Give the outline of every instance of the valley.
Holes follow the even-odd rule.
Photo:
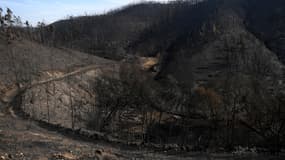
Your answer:
[[[0,159],[31,160],[57,160],[150,159],[236,160],[241,159],[263,160],[272,159],[285,159],[285,78],[284,45],[285,4],[283,0],[268,1],[264,0],[183,0],[183,1],[155,2],[148,1],[131,4],[102,14],[74,16],[48,24],[40,21],[36,27],[24,22],[8,8],[0,12]]]

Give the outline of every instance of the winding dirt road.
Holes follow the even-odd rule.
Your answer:
[[[177,151],[155,151],[145,148],[133,147],[111,143],[107,143],[103,141],[98,141],[88,142],[76,137],[76,135],[72,136],[65,136],[55,130],[45,129],[37,122],[28,119],[24,119],[13,114],[14,116],[10,114],[0,113],[0,159],[4,160],[8,159],[19,160],[54,160],[58,159],[69,160],[96,160],[96,152],[98,149],[102,149],[106,151],[106,153],[114,155],[120,159],[130,159],[141,160],[139,159],[152,160],[158,159],[165,160],[219,160],[233,160],[244,159],[259,160],[274,159],[278,160],[285,159],[285,157],[267,157],[260,155],[243,155],[221,154],[191,153],[177,153]],[[0,97],[1,101],[0,107],[6,106],[13,102],[18,95],[33,87],[45,84],[53,81],[57,81],[86,72],[108,66],[109,64],[103,65],[92,65],[80,68],[60,76],[35,82],[29,85],[17,85],[6,92]]]
[[[51,82],[55,81],[59,81],[67,78],[70,77],[84,73],[92,70],[96,70],[108,67],[109,66],[110,68],[111,64],[113,66],[115,65],[108,63],[104,64],[96,65],[89,65],[81,68],[75,69],[76,70],[64,74],[57,77],[54,77],[47,79],[32,82],[32,84],[25,85],[21,84],[15,84],[13,85],[14,87],[5,92],[0,98],[0,101],[5,104],[8,104],[12,102],[16,96],[28,89]]]

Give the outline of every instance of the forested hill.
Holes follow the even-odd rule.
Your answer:
[[[223,75],[229,67],[235,66],[237,72],[244,72],[251,73],[263,70],[281,75],[281,63],[285,63],[284,55],[285,47],[285,28],[284,30],[285,1],[281,0],[274,0],[269,2],[268,0],[213,0],[195,1],[191,1],[172,1],[168,3],[144,2],[127,6],[107,13],[102,15],[75,17],[52,24],[47,28],[52,28],[52,35],[50,30],[43,30],[43,35],[57,46],[62,46],[77,49],[89,53],[112,59],[120,59],[128,55],[152,56],[161,55],[160,71],[157,77],[163,77],[167,75],[172,75],[177,81],[197,81],[203,83]],[[259,63],[267,69],[256,68],[256,63]],[[247,62],[243,60],[245,58]]]
[[[54,28],[54,35],[48,33],[49,38],[54,40],[55,44],[77,49],[82,50],[89,53],[98,55],[114,59],[121,58],[121,55],[126,53],[126,48],[130,42],[134,41],[140,37],[138,37],[146,28],[150,28],[154,23],[159,23],[161,18],[167,11],[167,6],[163,4],[151,2],[142,3],[126,6],[120,9],[115,10],[107,13],[103,15],[89,16],[75,17],[70,17],[70,19],[64,20],[59,21],[53,24]]]
[[[200,32],[199,31],[207,22],[216,21],[213,19],[219,10],[227,10],[232,9],[240,16],[242,16],[243,22],[252,33],[268,45],[268,47],[278,53],[278,56],[283,57],[282,52],[284,49],[277,44],[283,43],[281,37],[284,33],[284,1],[280,0],[272,0],[269,4],[267,0],[207,0],[200,2],[191,1],[176,1],[168,3],[145,2],[136,4],[129,5],[102,15],[73,17],[67,20],[59,21],[51,25],[55,27],[55,35],[46,35],[56,40],[56,44],[62,45],[82,50],[94,54],[111,57],[118,54],[131,53],[138,53],[150,55],[156,54],[154,52],[162,49],[166,49],[172,45],[179,46],[187,36],[192,38]],[[151,39],[152,46],[148,46],[147,51],[133,50],[129,50],[129,47],[138,49],[136,44],[145,41],[150,41],[146,39]]]
[[[46,26],[41,23],[35,28],[28,25],[21,27],[14,22],[12,11],[7,8],[7,13],[0,17],[3,22],[0,28],[0,74],[0,107],[9,108],[11,103],[15,109],[22,111],[34,120],[68,129],[73,136],[77,135],[110,142],[125,144],[141,148],[160,150],[167,154],[197,151],[220,153],[235,151],[239,154],[245,150],[255,154],[260,152],[284,153],[285,143],[285,28],[285,0],[178,0],[166,3],[146,2],[129,5],[102,15],[71,17]],[[2,118],[3,123],[7,120]]]

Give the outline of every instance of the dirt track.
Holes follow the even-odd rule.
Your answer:
[[[53,81],[57,81],[73,76],[86,72],[91,70],[95,70],[103,68],[107,68],[111,66],[113,64],[107,63],[106,64],[94,65],[90,65],[76,69],[75,70],[64,74],[60,76],[38,81],[32,82],[32,84],[26,85],[22,85],[20,86],[15,84],[13,88],[10,89],[0,97],[0,101],[6,103],[11,103],[13,100],[19,93],[36,86],[45,84]]]
[[[285,159],[285,157],[269,157],[254,155],[239,156],[230,154],[218,154],[218,155],[202,153],[180,153],[173,151],[153,151],[150,149],[134,148],[125,145],[111,144],[104,142],[92,141],[94,142],[86,142],[79,138],[76,138],[76,134],[72,137],[65,136],[58,132],[53,130],[54,131],[40,127],[38,123],[30,120],[23,119],[17,116],[11,110],[12,114],[0,113],[0,159],[31,160],[63,159],[76,160],[92,159],[96,160],[95,155],[95,151],[98,149],[102,149],[106,150],[110,153],[115,155],[120,159],[147,159],[151,160],[155,159],[174,160],[178,159],[182,160],[187,159],[192,160],[201,160],[218,159],[222,160],[231,159],[229,160],[242,159],[262,160],[269,159]],[[91,70],[95,69],[99,66],[93,65],[85,67],[73,71],[54,78],[49,79],[36,82],[29,86],[24,86],[20,88],[13,88],[5,93],[5,97],[0,99],[5,100],[4,102],[9,103],[13,101],[15,96],[26,89],[53,81],[56,81]]]
[[[75,140],[71,138],[62,135],[54,131],[49,131],[40,127],[39,127],[37,123],[8,115],[1,114],[0,119],[0,156],[4,156],[5,158],[12,157],[11,159],[31,159],[37,160],[54,159],[55,155],[69,155],[69,157],[73,157],[75,159],[83,158],[84,159],[88,157],[94,157],[96,149],[102,149],[107,150],[121,159],[175,159],[180,158],[166,155],[155,154],[148,151],[138,150],[128,150],[128,147],[119,146],[111,147],[111,145],[105,144],[102,142],[98,142],[90,143],[79,140]],[[192,158],[182,158],[180,159],[190,159]]]
[[[219,154],[221,155],[213,155],[202,153],[176,153],[174,156],[167,152],[153,152],[148,150],[136,148],[132,148],[125,146],[121,146],[114,144],[107,144],[103,142],[88,142],[64,136],[54,131],[50,131],[43,128],[39,127],[37,123],[32,121],[22,119],[18,117],[13,117],[9,115],[1,114],[0,117],[0,158],[10,159],[21,160],[37,160],[58,159],[55,157],[65,156],[65,159],[92,159],[96,160],[95,155],[95,149],[103,149],[115,155],[120,159],[145,159],[152,160],[156,159],[175,160],[204,160],[217,159],[224,160],[228,159],[232,160],[245,159],[257,160],[268,159],[281,159],[285,157],[276,158],[272,157],[256,156],[252,155],[231,157],[233,156],[229,154],[227,155]]]

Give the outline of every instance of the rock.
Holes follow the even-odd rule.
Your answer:
[[[13,159],[13,156],[10,154],[8,154],[8,157],[9,159]]]
[[[61,159],[66,160],[77,160],[77,157],[73,155],[70,153],[62,153],[58,154],[55,154],[51,157],[56,159],[60,160],[58,159],[63,160]]]
[[[64,104],[62,105],[68,106],[70,103],[70,97],[66,95],[62,95],[60,98],[60,101]]]
[[[105,151],[101,149],[102,150],[97,150],[95,151],[96,155],[96,157],[100,160],[118,160],[118,157],[111,153],[107,152],[105,152]]]

